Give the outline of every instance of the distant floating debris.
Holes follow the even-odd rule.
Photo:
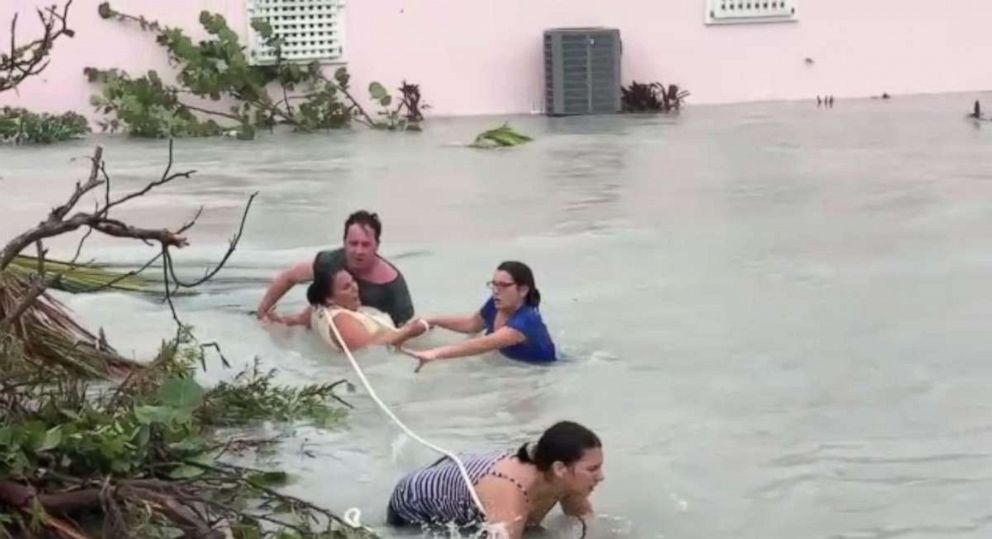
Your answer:
[[[970,118],[977,120],[983,120],[985,119],[981,110],[980,100],[975,100],[972,112],[967,115]]]

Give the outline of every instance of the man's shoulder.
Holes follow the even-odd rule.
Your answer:
[[[404,282],[405,280],[401,271],[398,267],[385,257],[381,255],[377,257],[376,280],[386,285],[397,283]]]

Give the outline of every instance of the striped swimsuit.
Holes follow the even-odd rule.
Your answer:
[[[428,467],[408,474],[397,485],[389,502],[388,513],[388,523],[395,526],[410,525],[421,525],[436,526],[452,524],[459,526],[470,526],[484,522],[484,517],[476,506],[456,464],[446,456]],[[465,467],[473,485],[489,474],[511,479],[493,471],[496,464],[515,453],[503,450],[477,454],[457,455]]]

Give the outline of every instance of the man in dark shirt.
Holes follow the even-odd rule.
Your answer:
[[[318,252],[314,258],[302,261],[275,276],[258,306],[256,315],[259,319],[286,323],[290,320],[275,313],[274,306],[285,293],[295,285],[313,280],[315,274],[330,272],[335,268],[346,267],[357,281],[362,304],[376,308],[388,314],[398,327],[413,317],[414,309],[407,285],[401,272],[386,259],[378,255],[382,226],[376,214],[361,210],[350,215],[345,222],[343,248]]]

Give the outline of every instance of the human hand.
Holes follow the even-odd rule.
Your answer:
[[[404,331],[409,334],[410,338],[421,335],[429,331],[432,328],[425,318],[417,318],[409,320],[403,327]]]
[[[407,354],[418,359],[418,364],[414,372],[417,373],[428,363],[439,359],[437,349],[419,350],[413,350],[406,348],[400,349]]]
[[[287,324],[288,322],[286,318],[278,314],[272,309],[270,309],[264,313],[260,314],[259,319],[263,322],[272,323]]]

